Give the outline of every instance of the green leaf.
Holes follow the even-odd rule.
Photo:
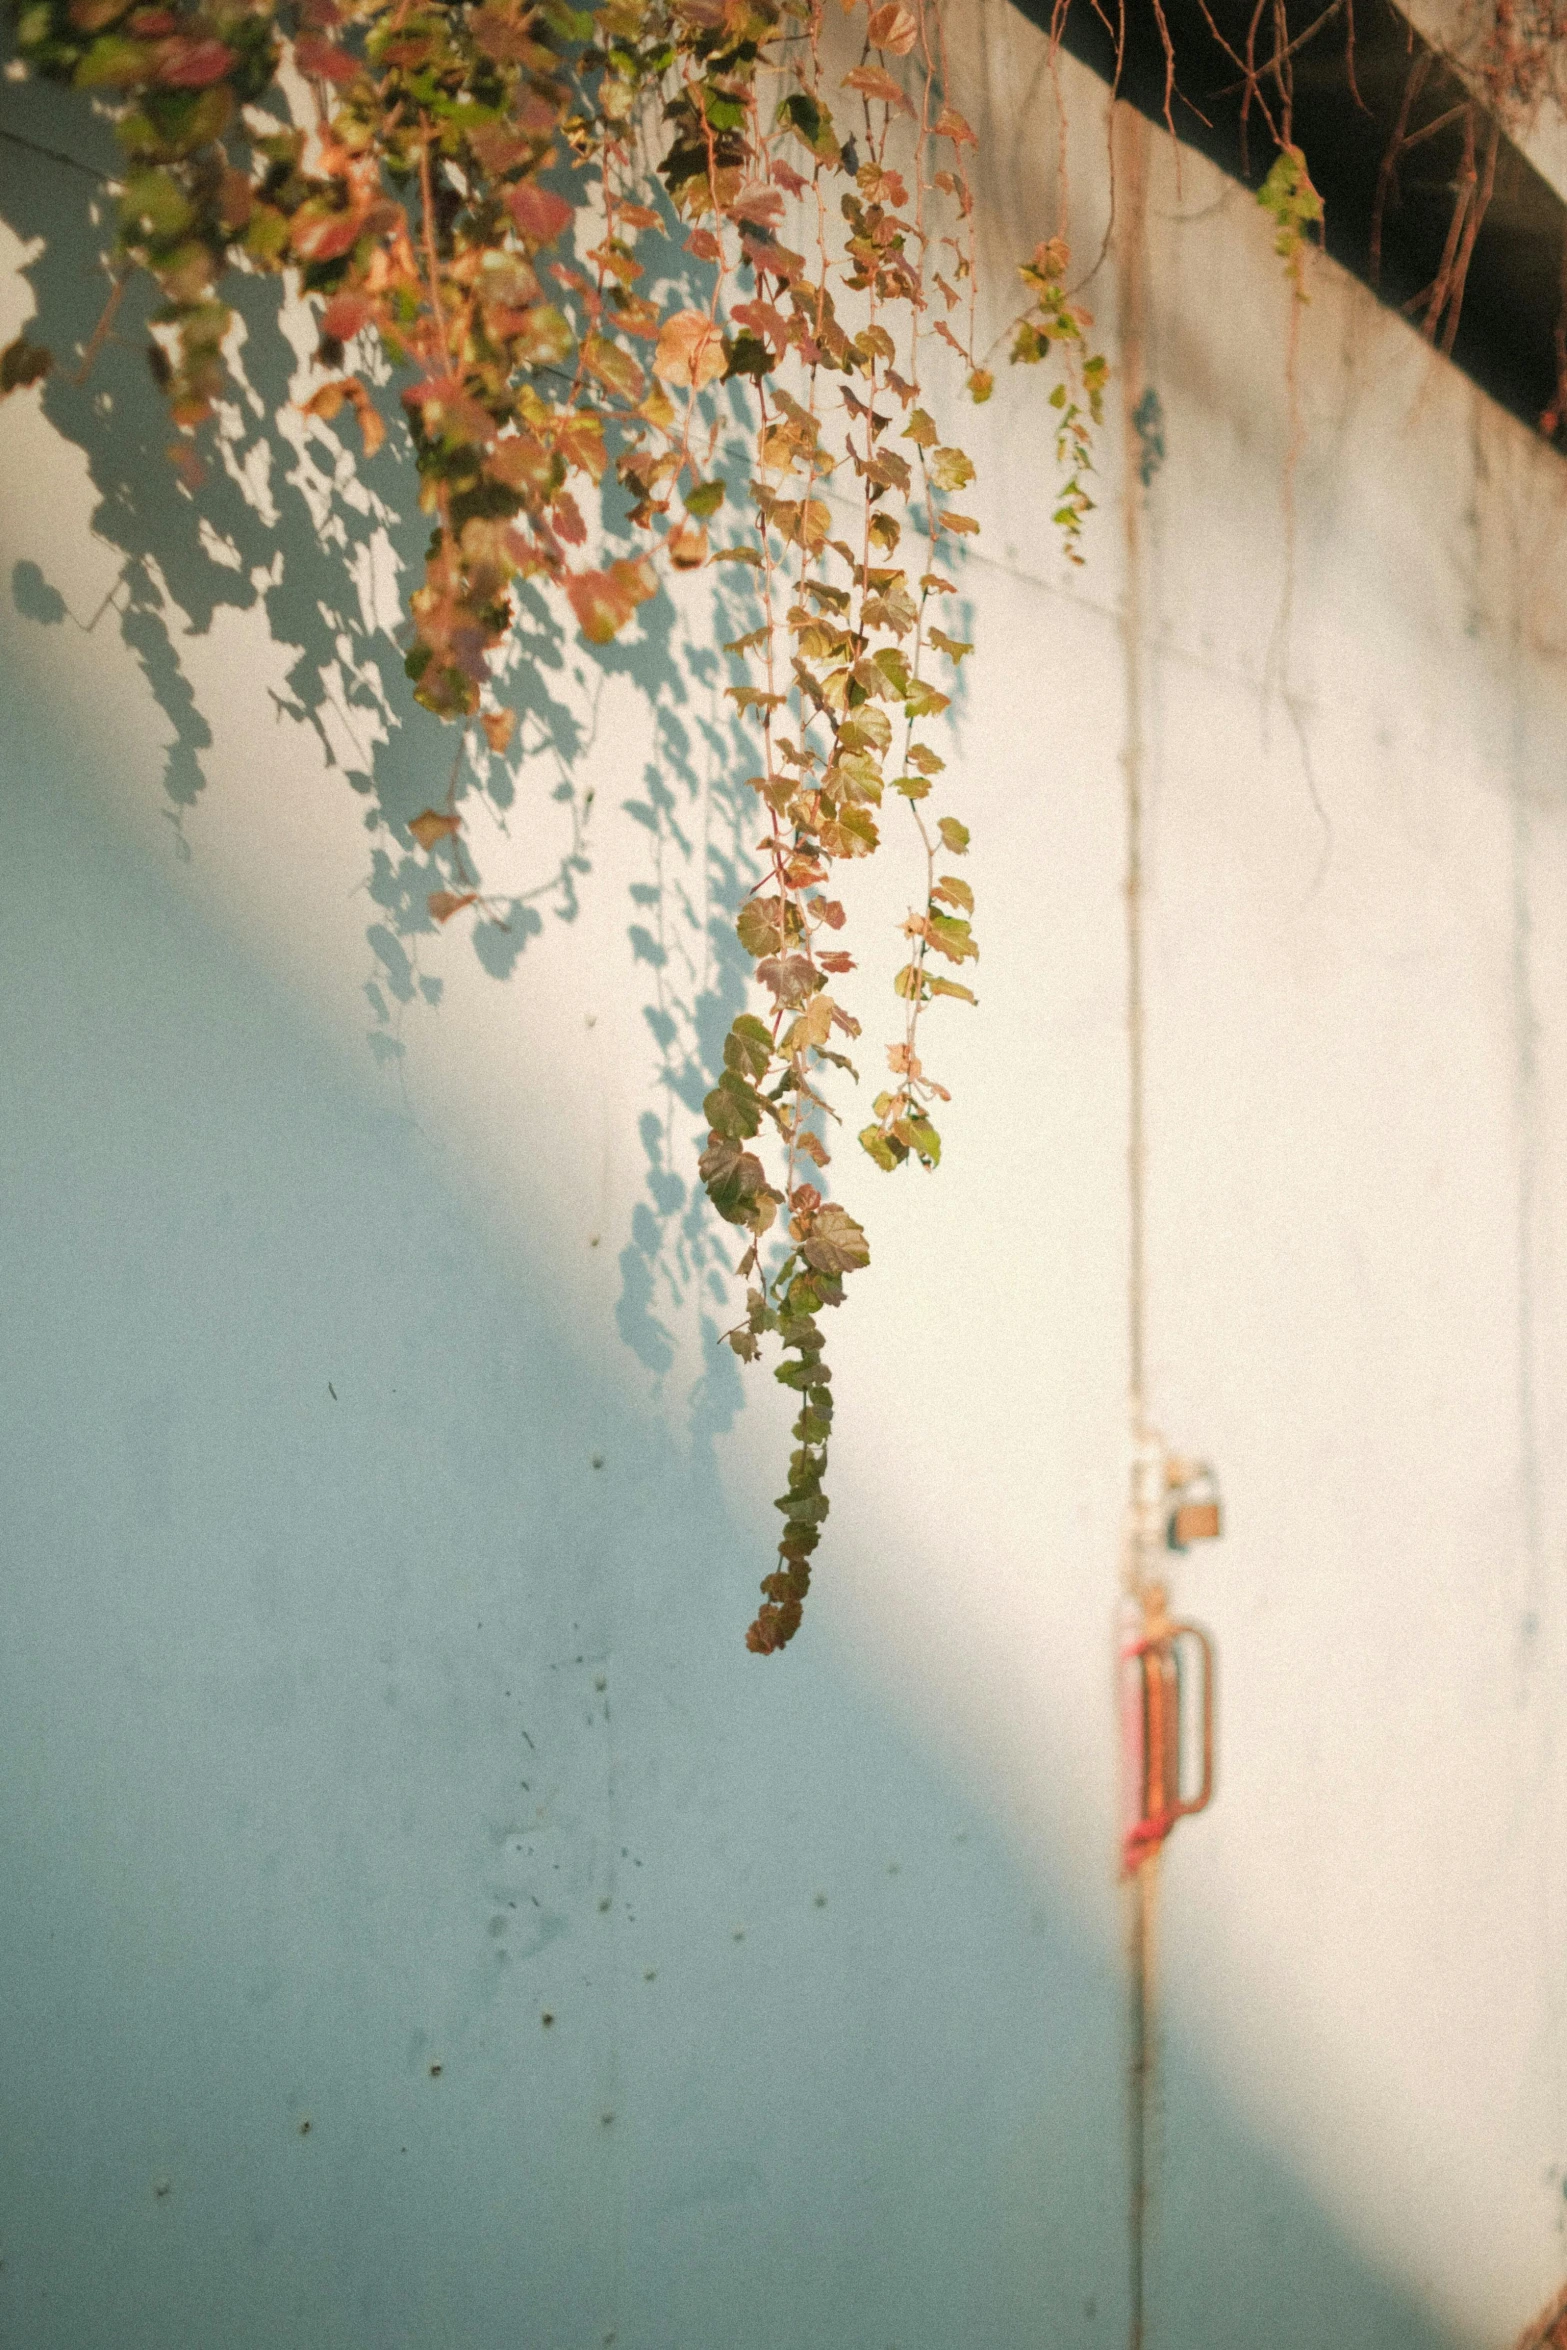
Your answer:
[[[803,935],[803,922],[799,910],[792,902],[771,895],[749,900],[737,917],[736,928],[740,943],[755,958],[777,954],[781,943],[786,948],[797,943]]]
[[[878,844],[878,826],[867,808],[841,805],[836,818],[823,818],[818,827],[818,837],[823,848],[833,857],[856,857],[872,853]]]
[[[950,816],[944,816],[939,821],[938,827],[943,844],[949,853],[955,855],[966,855],[970,842],[969,830],[956,819]]]
[[[927,682],[916,678],[911,684],[905,700],[906,711],[912,720],[938,715],[950,706],[950,697],[942,693]]]
[[[725,1139],[709,1146],[701,1155],[698,1162],[699,1175],[717,1213],[728,1222],[742,1225],[752,1222],[759,1200],[765,1200],[770,1211],[777,1194],[769,1193],[762,1164],[754,1155],[741,1149],[739,1142]]]
[[[955,981],[933,973],[927,973],[926,978],[931,995],[955,998],[973,1005],[977,1004],[977,998],[969,988]]]
[[[954,447],[942,447],[935,450],[928,461],[931,474],[936,486],[944,492],[953,492],[968,486],[975,478],[974,466],[964,452]]]
[[[970,924],[961,918],[932,913],[927,918],[929,942],[952,960],[960,962],[968,958],[978,958],[979,948],[970,935]]]
[[[805,91],[796,91],[781,102],[776,113],[779,127],[791,128],[818,159],[828,163],[837,163],[840,151],[830,115],[814,96]]]
[[[683,502],[688,513],[697,520],[705,520],[718,510],[725,500],[726,487],[721,478],[703,483],[697,483],[683,493]]]
[[[885,753],[891,742],[891,723],[885,711],[873,703],[867,702],[856,710],[853,717],[845,722],[839,732],[839,746],[845,750],[859,750],[869,747]]]
[[[721,1139],[738,1141],[752,1138],[758,1131],[762,1121],[762,1105],[754,1089],[732,1070],[726,1070],[713,1090],[705,1097],[703,1107],[710,1126]]]
[[[940,881],[934,894],[943,898],[971,914],[974,909],[974,894],[970,885],[957,877],[944,875],[940,877]]]
[[[772,1058],[772,1038],[769,1030],[758,1017],[741,1013],[733,1022],[724,1047],[725,1068],[749,1079],[760,1079],[765,1075]]]
[[[928,1168],[939,1164],[941,1154],[941,1140],[938,1132],[923,1111],[915,1110],[894,1122],[892,1132],[905,1148],[914,1152]]]
[[[872,1124],[861,1130],[859,1137],[862,1146],[877,1164],[888,1172],[896,1171],[909,1154],[906,1146],[896,1142],[878,1125]]]

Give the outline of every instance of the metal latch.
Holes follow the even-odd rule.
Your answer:
[[[1123,1718],[1128,1816],[1123,1841],[1123,1870],[1129,1876],[1161,1845],[1181,1818],[1203,1811],[1212,1799],[1214,1779],[1214,1660],[1211,1639],[1197,1624],[1168,1618],[1164,1589],[1150,1584],[1142,1599],[1142,1619],[1123,1645],[1121,1657]],[[1190,1704],[1197,1708],[1200,1737],[1200,1775],[1195,1789],[1182,1791],[1183,1752],[1193,1744],[1189,1726]]]

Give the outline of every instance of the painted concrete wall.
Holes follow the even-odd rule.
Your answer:
[[[1161,2350],[1499,2350],[1561,2281],[1567,2140],[1562,1681],[1566,835],[1560,466],[1325,264],[1301,326],[1293,563],[1286,561],[1287,303],[1264,223],[1242,193],[1153,139],[1136,319],[1133,206],[1089,293],[1113,357],[1130,322],[1165,428],[1129,581],[1120,427],[1107,427],[1085,571],[1069,575],[1048,526],[1054,471],[1032,386],[1009,382],[973,430],[985,534],[961,581],[982,647],[957,716],[984,947],[980,1014],[948,1022],[949,1160],[930,1182],[854,1177],[877,1253],[842,1319],[834,1515],[802,1641],[769,1663],[739,1645],[767,1548],[782,1413],[714,1355],[716,1241],[687,1190],[700,1078],[735,1000],[727,928],[749,837],[702,607],[652,609],[641,645],[607,671],[540,634],[530,768],[481,854],[499,886],[539,892],[497,946],[411,929],[407,878],[366,819],[424,805],[450,753],[391,696],[396,472],[368,504],[303,427],[235,409],[229,470],[199,512],[169,485],[136,351],[3,412],[4,1489],[1,2338],[9,2350],[1004,2350],[1125,2340],[1125,2024],[1111,1652],[1126,1471],[1125,771],[1131,678],[1147,747],[1152,1391],[1161,1426],[1220,1466],[1230,1533],[1177,1579],[1221,1655],[1221,1793],[1165,1860],[1149,2340]],[[992,0],[969,18],[958,100],[987,131],[984,236],[995,279],[1057,219],[1056,98],[1041,40]],[[8,320],[82,333],[97,304],[81,176],[4,148]],[[1109,218],[1105,93],[1063,60],[1072,239],[1091,259]],[[85,155],[75,117],[7,86],[4,122]],[[863,881],[892,953],[904,881]]]

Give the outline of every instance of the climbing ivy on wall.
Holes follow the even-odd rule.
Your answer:
[[[973,1004],[974,892],[958,870],[970,842],[930,734],[970,645],[941,624],[955,591],[947,551],[979,527],[958,505],[975,469],[924,388],[931,344],[949,345],[976,401],[994,389],[978,353],[970,129],[949,99],[938,0],[770,0],[177,0],[24,0],[16,19],[25,67],[107,108],[124,158],[106,333],[130,272],[148,272],[158,288],[147,358],[170,403],[173,466],[199,492],[204,438],[228,389],[233,273],[281,274],[310,303],[319,337],[309,411],[376,456],[389,430],[370,355],[391,367],[431,529],[422,577],[408,598],[406,672],[417,701],[499,753],[516,728],[496,675],[524,583],[558,594],[590,645],[613,641],[672,572],[741,565],[754,586],[755,625],[728,644],[732,701],[750,722],[762,876],[737,914],[756,989],[726,1037],[699,1173],[717,1215],[736,1230],[745,1305],[727,1341],[743,1360],[777,1347],[776,1377],[797,1395],[778,1556],[747,1641],[770,1653],[795,1633],[824,1519],[833,1398],[821,1317],[870,1258],[865,1226],[824,1188],[836,1085],[862,1032],[842,984],[856,967],[834,871],[901,836],[915,872],[886,1073],[858,1142],[879,1170],[938,1164],[944,1087],[925,1067],[925,1016],[934,1005]],[[1067,249],[1046,241],[1026,264],[1011,358],[1052,364],[1059,525],[1075,560],[1105,371],[1066,287]],[[488,918],[461,841],[460,748],[450,791],[409,828],[433,861],[430,916]],[[0,359],[0,390],[37,380],[51,355],[21,338]],[[743,470],[726,458],[737,419],[748,442]]]
[[[927,1013],[974,1003],[975,907],[936,728],[971,645],[952,631],[952,550],[979,529],[961,503],[975,476],[931,373],[989,400],[995,379],[978,348],[972,129],[949,100],[942,0],[127,0],[17,0],[19,58],[110,116],[123,158],[108,310],[81,359],[90,368],[135,272],[156,285],[148,361],[169,402],[172,463],[192,494],[230,381],[236,273],[281,277],[312,311],[318,380],[303,404],[373,464],[400,406],[431,535],[404,619],[410,692],[459,733],[450,785],[408,827],[432,866],[426,904],[434,922],[495,919],[465,848],[460,778],[471,745],[504,754],[518,722],[503,697],[505,656],[524,589],[553,595],[590,645],[609,646],[673,574],[730,565],[749,585],[751,626],[725,644],[732,701],[755,747],[758,878],[735,922],[754,974],[752,1005],[729,1026],[698,1169],[713,1209],[735,1232],[744,1303],[726,1341],[745,1362],[776,1351],[775,1375],[797,1397],[777,1556],[747,1641],[767,1654],[796,1631],[828,1508],[825,1480],[834,1408],[822,1318],[870,1256],[864,1223],[826,1184],[863,1025],[846,984],[857,965],[837,870],[899,842],[914,876],[882,1082],[857,1140],[883,1173],[939,1164],[945,1086],[927,1066]],[[1106,371],[1071,292],[1066,245],[1047,239],[1025,263],[1008,358],[1048,369],[1058,526],[1077,561]],[[1277,153],[1259,193],[1295,296],[1323,209],[1292,131],[1292,38],[1235,55]],[[1535,58],[1559,38],[1556,0],[1532,0],[1527,20],[1500,0],[1480,77],[1497,108],[1537,93]],[[1489,183],[1472,173],[1426,326],[1451,321]],[[0,355],[0,396],[45,375],[52,354],[21,337]]]

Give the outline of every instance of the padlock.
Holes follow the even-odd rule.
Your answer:
[[[1222,1531],[1222,1514],[1216,1481],[1208,1465],[1171,1462],[1169,1473],[1171,1486],[1178,1496],[1167,1520],[1167,1544],[1171,1550],[1184,1551],[1194,1542],[1219,1538]]]

